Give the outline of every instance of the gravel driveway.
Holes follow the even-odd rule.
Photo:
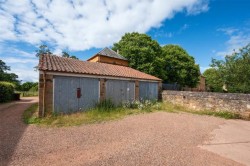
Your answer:
[[[21,120],[21,114],[31,103],[37,102],[37,98],[30,98],[11,106],[0,109],[0,165],[69,165],[159,165],[232,165],[241,165],[238,163],[198,147],[208,140],[211,135],[209,134],[220,125],[225,123],[225,120],[212,117],[187,114],[169,113],[160,112],[130,116],[120,120],[98,124],[85,125],[74,127],[52,128],[23,124]]]

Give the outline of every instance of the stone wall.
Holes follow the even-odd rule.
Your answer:
[[[224,93],[201,92],[176,91],[166,91],[166,90],[162,92],[162,100],[171,102],[171,103],[180,105],[185,106],[192,109],[199,110],[204,110],[223,111],[227,111],[240,113],[245,115],[250,116],[250,94]]]

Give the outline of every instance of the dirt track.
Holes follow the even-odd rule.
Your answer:
[[[26,125],[21,122],[21,113],[32,103],[37,102],[37,99],[32,98],[29,102],[27,98],[27,100],[5,108],[0,106],[0,165],[96,165],[219,165],[241,165],[238,163],[198,147],[208,140],[211,135],[209,134],[220,125],[224,124],[226,120],[212,117],[187,114],[167,113],[161,112],[131,116],[120,120],[98,124],[84,125],[76,127],[55,128],[39,127],[32,125]]]

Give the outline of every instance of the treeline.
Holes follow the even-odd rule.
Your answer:
[[[122,55],[127,58],[129,62],[129,66],[143,72],[153,75],[162,79],[164,83],[176,84],[176,83],[183,87],[187,86],[190,87],[194,87],[198,84],[200,74],[199,67],[195,62],[194,58],[188,54],[188,52],[179,45],[166,45],[162,46],[155,40],[154,40],[149,36],[145,34],[142,34],[135,32],[131,33],[126,33],[121,39],[121,40],[113,45],[112,49],[119,52]]]
[[[158,77],[162,79],[164,83],[177,84],[184,88],[186,86],[191,87],[195,87],[198,83],[200,74],[199,67],[195,62],[194,58],[188,54],[188,52],[179,45],[168,45],[160,46],[158,42],[154,40],[149,36],[145,34],[135,33],[126,33],[121,39],[121,40],[113,45],[112,49],[119,52],[122,55],[128,59],[130,67],[134,68],[141,71]],[[224,60],[220,60],[212,59],[211,64],[211,68],[207,69],[203,74],[206,78],[207,91],[218,92],[245,93],[250,93],[250,44],[249,44],[230,55],[226,55]]]
[[[212,59],[211,68],[207,69],[204,73],[205,78],[206,76],[206,81],[207,87],[211,90],[209,91],[218,92],[243,93],[250,93],[250,44],[248,44],[248,45],[242,48],[238,51],[226,56],[224,60],[220,60]]]
[[[38,91],[38,82],[26,82],[22,84],[21,83],[18,79],[18,76],[14,73],[8,73],[7,71],[11,70],[10,69],[10,67],[6,65],[6,63],[1,60],[0,61],[0,102],[6,102],[11,100],[15,97],[14,96],[15,91],[29,91],[34,92]]]

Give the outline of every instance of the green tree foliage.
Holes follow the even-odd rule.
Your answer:
[[[18,77],[15,73],[8,73],[6,72],[10,70],[10,67],[5,64],[6,63],[1,60],[0,61],[0,81],[4,81],[14,83],[17,87],[19,83],[20,84],[19,80],[18,79],[17,81]]]
[[[33,86],[28,90],[31,92],[37,92],[38,90],[38,82],[34,83]]]
[[[62,53],[62,57],[70,58],[74,59],[78,59],[76,56],[72,55],[71,55],[68,53],[64,51]]]
[[[220,74],[218,70],[214,68],[210,68],[206,70],[205,71],[203,74],[206,78],[206,86],[208,89],[209,90],[213,92],[222,92],[223,90],[223,81]]]
[[[37,82],[33,83],[35,82],[26,82],[22,84],[20,90],[23,91],[29,91],[31,89],[35,91],[36,88],[38,91],[38,83]]]
[[[0,81],[0,103],[10,101],[13,99],[14,90],[15,86],[13,83],[2,81]]]
[[[167,77],[164,81],[168,82],[169,83],[177,83],[183,86],[195,87],[197,84],[199,80],[199,74],[200,76],[199,70],[199,66],[195,64],[195,62],[194,58],[187,53],[183,48],[177,45],[166,45],[162,47],[162,51],[164,62],[163,68]]]
[[[62,57],[70,58],[70,57],[69,53],[68,53],[64,51],[62,53]]]
[[[240,49],[239,52],[235,52],[231,55],[227,55],[224,60],[220,60],[212,59],[212,62],[211,67],[215,68],[219,73],[223,82],[227,86],[228,92],[246,93],[250,93],[250,44],[248,44],[248,45]]]
[[[39,57],[39,59],[41,55],[46,54],[52,54],[52,53],[47,45],[40,45],[38,50],[36,50],[36,57]],[[35,66],[34,69],[36,72],[38,70],[38,66]]]
[[[8,70],[10,70],[10,67],[5,64],[6,63],[1,60],[0,61],[0,73],[2,73]]]
[[[50,50],[47,45],[40,45],[38,50],[36,50],[36,57],[40,57],[40,55],[45,54],[52,54]]]
[[[151,39],[151,37],[145,34],[142,34],[135,32],[131,33],[126,33],[121,39],[118,43],[115,43],[112,49],[116,51],[119,50],[119,53],[129,60],[129,66],[140,71],[153,75],[162,79],[165,79],[165,76],[163,68],[162,69],[163,64],[162,53],[161,48],[157,41]]]

